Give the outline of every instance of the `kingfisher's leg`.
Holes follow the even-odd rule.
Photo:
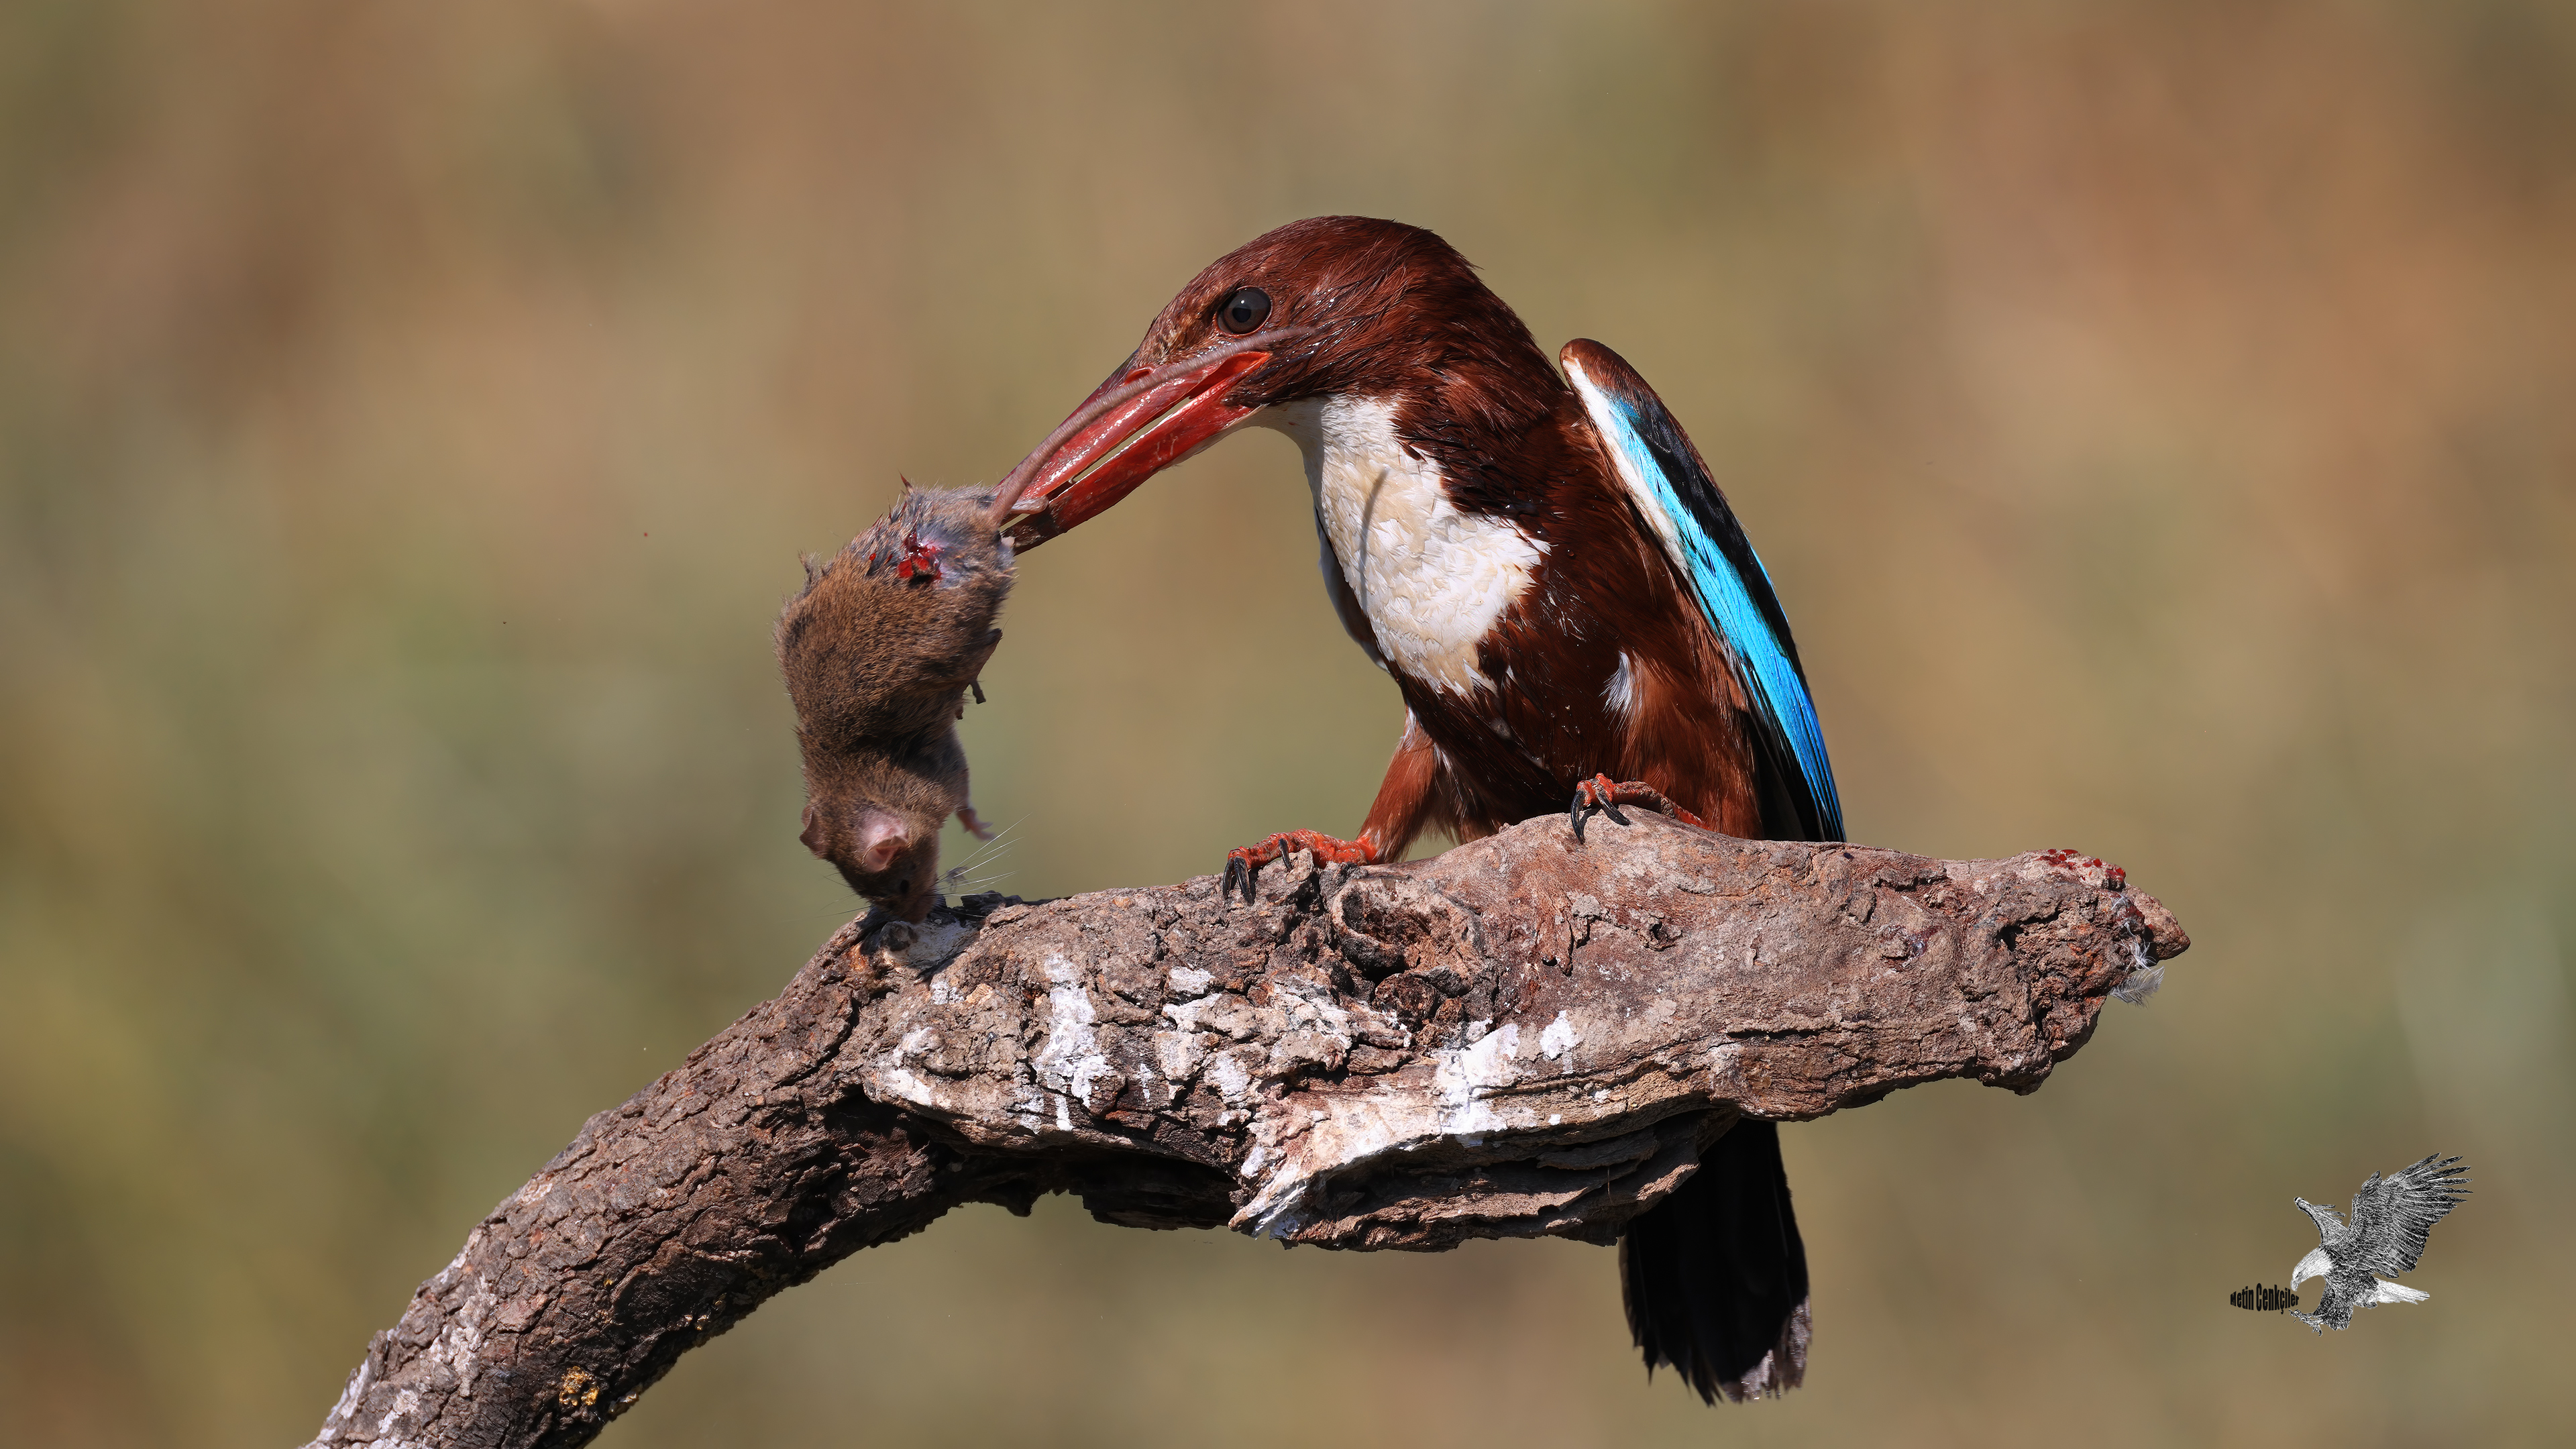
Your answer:
[[[1312,851],[1320,863],[1375,863],[1379,858],[1364,834],[1360,840],[1344,840],[1311,830],[1301,829],[1273,834],[1260,844],[1229,850],[1225,873],[1220,887],[1221,895],[1231,893],[1239,887],[1247,904],[1254,899],[1256,873],[1262,865],[1282,859],[1300,849]]]
[[[1641,804],[1698,829],[1709,828],[1701,818],[1677,805],[1660,791],[1641,781],[1613,782],[1605,775],[1598,774],[1576,786],[1569,812],[1572,828],[1578,841],[1582,839],[1587,810],[1598,810],[1623,826],[1628,823],[1617,807],[1623,804]]]
[[[1260,867],[1301,849],[1314,851],[1320,863],[1379,863],[1400,857],[1438,810],[1440,775],[1437,753],[1408,712],[1406,728],[1357,840],[1344,840],[1307,829],[1274,834],[1259,844],[1229,851],[1220,894],[1240,889],[1247,904],[1254,899],[1255,878]]]

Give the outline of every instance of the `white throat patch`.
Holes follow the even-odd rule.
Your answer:
[[[1504,520],[1462,512],[1445,497],[1436,464],[1408,453],[1394,433],[1392,401],[1338,397],[1272,405],[1249,420],[1289,435],[1303,450],[1320,529],[1375,633],[1380,653],[1391,668],[1443,690],[1463,694],[1491,684],[1476,665],[1477,644],[1525,588],[1546,547]]]

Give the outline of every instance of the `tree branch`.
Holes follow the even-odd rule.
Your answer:
[[[1743,1113],[1793,1121],[1867,1103],[1905,1086],[1957,1076],[2028,1093],[2089,1037],[2106,996],[2139,993],[2188,941],[2167,911],[2103,863],[2060,851],[1980,862],[1939,861],[1867,847],[1731,840],[1635,810],[1626,829],[1596,818],[1579,844],[1562,817],[1533,821],[1427,861],[1385,867],[1274,867],[1253,906],[1221,899],[1212,880],[1028,904],[988,895],[932,916],[909,946],[876,915],[842,928],[788,985],[624,1105],[594,1117],[563,1152],[485,1219],[364,1358],[315,1443],[523,1447],[585,1444],[688,1350],[855,1250],[907,1236],[958,1204],[990,1200],[1023,1212],[1041,1193],[1072,1191],[1102,1220],[1141,1227],[1220,1226],[1328,1247],[1442,1249],[1472,1237],[1560,1235],[1604,1243],[1689,1173],[1699,1149]]]

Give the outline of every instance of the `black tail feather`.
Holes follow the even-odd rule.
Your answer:
[[[1632,1222],[1622,1240],[1620,1260],[1628,1321],[1649,1369],[1668,1364],[1708,1402],[1775,1396],[1802,1383],[1810,1331],[1807,1269],[1773,1123],[1742,1118],[1703,1153],[1700,1168],[1664,1201]]]

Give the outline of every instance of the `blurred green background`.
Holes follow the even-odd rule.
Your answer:
[[[778,986],[853,906],[795,838],[800,785],[767,630],[805,551],[835,547],[916,481],[993,479],[1100,378],[1197,267],[1280,221],[1344,210],[1424,223],[1460,245],[1549,345],[1588,334],[1625,352],[1685,419],[1758,540],[1800,631],[1856,839],[1955,857],[2070,845],[2123,862],[2199,942],[2148,1009],[2121,1008],[2035,1098],[1946,1083],[1783,1134],[1815,1271],[1815,1366],[1790,1400],[1713,1412],[1637,1368],[1608,1252],[1564,1243],[1485,1244],[1442,1257],[1339,1255],[977,1208],[844,1265],[683,1362],[605,1444],[2042,1444],[2563,1442],[2576,1157],[2576,13],[2549,3],[947,5],[16,0],[0,11],[0,1441],[12,1446],[283,1445],[310,1434],[365,1345],[478,1218],[575,1132]],[[1260,433],[1229,442],[1028,563],[968,738],[985,817],[1015,826],[999,887],[1034,896],[1196,875],[1268,829],[1357,825],[1401,715],[1321,598],[1293,449]],[[2295,1209],[2436,1149],[2468,1155],[2478,1184],[2410,1281],[2434,1296],[2325,1337],[2226,1305],[2316,1242]]]

